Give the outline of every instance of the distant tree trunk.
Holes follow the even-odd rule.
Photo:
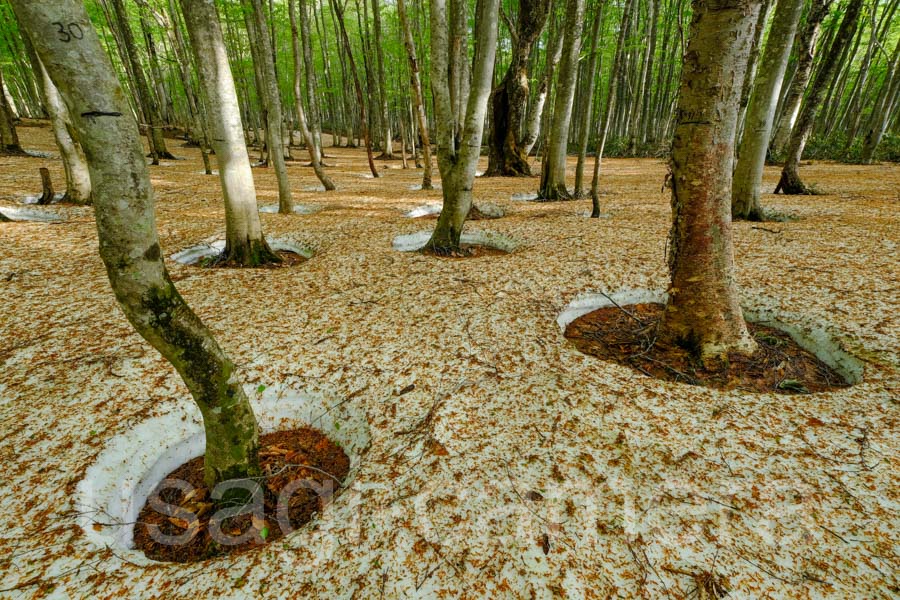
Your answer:
[[[397,7],[402,33],[410,68],[410,83],[420,137],[422,141],[423,161],[423,177],[422,190],[428,190],[433,189],[432,182],[432,172],[431,145],[417,58],[414,41],[405,5],[405,0],[397,0]],[[415,137],[411,136],[414,157],[415,155]]]
[[[252,29],[251,42],[256,45],[255,59],[255,67],[262,85],[259,92],[262,97],[265,109],[266,133],[269,159],[275,170],[279,191],[279,214],[293,214],[293,200],[282,148],[283,144],[282,128],[283,118],[282,104],[277,79],[270,35],[263,0],[242,0],[248,29]]]
[[[324,160],[324,155],[321,138],[322,121],[318,98],[318,90],[312,52],[311,35],[309,20],[309,9],[306,4],[306,0],[299,0],[299,15],[300,29],[304,60],[308,68],[304,70],[307,92],[308,110],[308,121],[315,143],[314,150],[320,163]]]
[[[214,0],[180,0],[196,63],[198,76],[208,119],[207,126],[212,133],[212,143],[216,156],[226,212],[226,247],[222,259],[226,264],[250,267],[281,262],[280,258],[270,249],[263,234],[258,212],[255,186],[244,139],[239,103]]]
[[[71,0],[41,2],[11,0],[20,22],[29,34],[41,60],[65,100],[88,159],[94,190],[94,201],[101,256],[119,304],[136,330],[176,368],[200,408],[206,432],[205,479],[209,487],[223,481],[259,476],[258,431],[252,408],[235,373],[235,365],[227,358],[208,329],[178,294],[165,268],[156,230],[153,195],[139,134],[123,92],[81,1]],[[66,40],[46,32],[58,30],[55,23],[77,24],[83,37]]]
[[[797,50],[797,66],[787,95],[782,104],[782,110],[776,126],[774,136],[770,144],[769,154],[774,157],[782,157],[787,149],[790,136],[800,110],[803,99],[813,71],[815,52],[821,24],[828,14],[832,0],[811,0],[810,6],[804,26],[797,35],[794,44]]]
[[[393,154],[392,142],[393,138],[388,105],[387,90],[387,80],[385,76],[383,39],[379,0],[371,0],[372,4],[376,62],[379,85],[379,98],[381,113],[381,121],[383,140],[383,150],[380,159],[393,159]]]
[[[706,363],[726,359],[729,353],[751,355],[757,346],[748,332],[739,302],[734,265],[730,203],[735,138],[742,83],[745,76],[754,23],[761,4],[759,0],[694,0],[690,39],[685,56],[671,161],[672,225],[669,241],[669,263],[671,279],[668,301],[658,334],[660,338],[694,349]]]
[[[864,135],[861,156],[862,162],[869,164],[873,162],[876,150],[887,128],[894,110],[900,100],[900,40],[898,40],[890,65],[886,74],[867,129]]]
[[[499,0],[477,0],[475,30],[476,37],[473,82],[468,94],[465,122],[458,145],[455,136],[454,106],[451,101],[450,82],[454,81],[453,71],[460,68],[459,63],[451,64],[451,59],[446,0],[430,0],[432,79],[435,109],[435,125],[438,153],[438,163],[442,179],[443,207],[434,231],[424,250],[440,255],[456,255],[461,252],[460,238],[465,220],[472,206],[472,188],[480,152],[482,133],[497,46]]]
[[[155,162],[158,158],[173,159],[176,158],[167,150],[163,133],[163,125],[157,101],[149,85],[139,58],[136,45],[123,0],[111,0],[126,58],[129,62],[134,81],[136,99],[147,122],[146,125],[149,129],[148,137],[151,143],[151,151]]]
[[[600,170],[606,141],[609,133],[611,121],[617,106],[619,80],[621,76],[627,38],[627,30],[624,25],[630,18],[637,0],[627,0],[623,12],[623,24],[619,30],[614,58],[608,85],[607,101],[600,118],[600,131],[595,153],[595,158],[593,170],[591,194],[592,200],[592,209],[591,218],[599,218],[601,214],[600,203],[599,184]]]
[[[599,58],[598,46],[601,35],[599,30],[603,19],[603,13],[604,3],[600,3],[597,8],[591,31],[591,50],[586,72],[587,77],[583,102],[579,112],[583,121],[579,136],[578,143],[579,152],[576,166],[574,198],[584,198],[587,194],[584,188],[584,167],[586,162],[587,150],[592,126],[594,90]]]
[[[0,69],[0,154],[24,154],[24,150],[21,147],[14,123],[15,119],[12,111],[4,92],[4,87],[2,69]]]
[[[736,149],[738,148],[742,137],[743,126],[746,110],[750,100],[750,96],[756,75],[757,67],[757,63],[759,55],[766,23],[768,19],[768,15],[772,5],[775,0],[762,0],[762,6],[757,16],[750,51],[746,74],[742,88],[737,123]]]
[[[55,197],[55,195],[50,174],[48,169],[44,167],[40,167],[39,172],[41,183],[42,192],[37,201],[37,205],[47,205],[52,203]]]
[[[542,132],[541,126],[546,108],[546,101],[551,88],[556,67],[561,57],[564,37],[563,32],[557,32],[554,37],[552,27],[548,47],[546,64],[538,87],[537,96],[529,113],[522,136],[519,142],[526,157],[530,155]]]
[[[369,167],[373,177],[378,178],[380,175],[375,166],[372,153],[372,147],[366,113],[366,104],[355,61],[353,56],[351,43],[347,33],[342,10],[339,0],[330,0],[336,15],[341,37],[349,64],[355,89],[360,112],[360,126],[366,149]]]
[[[550,0],[520,0],[511,62],[500,84],[491,93],[491,125],[489,139],[489,163],[485,176],[530,176],[531,172],[526,153],[520,143],[519,137],[527,106],[529,91],[529,60],[534,43],[540,36],[546,23]]]
[[[732,219],[765,220],[765,215],[759,199],[766,154],[775,111],[795,34],[805,0],[779,0],[776,9],[764,53],[748,105],[743,134],[741,138],[739,156],[734,176],[732,199]]]
[[[542,169],[538,197],[545,200],[559,200],[572,198],[566,187],[566,165],[569,131],[581,43],[581,32],[584,13],[584,0],[566,0],[565,40],[557,88],[557,95],[551,130],[548,140],[548,147],[542,158]]]
[[[807,141],[813,127],[816,114],[829,85],[834,76],[841,54],[854,35],[857,21],[864,0],[849,0],[841,24],[816,76],[811,86],[798,120],[791,134],[786,159],[779,182],[774,193],[781,192],[785,194],[809,194],[813,193],[802,181],[799,174],[800,161]]]
[[[335,184],[325,173],[320,161],[320,157],[313,134],[308,126],[303,104],[301,80],[302,66],[302,58],[298,33],[295,4],[293,0],[289,0],[289,16],[292,32],[292,46],[294,61],[294,85],[295,101],[298,125],[305,141],[314,171],[320,181],[327,191],[335,191]],[[312,69],[313,65],[309,64],[307,68]]]
[[[41,75],[43,95],[56,141],[63,163],[66,180],[66,191],[61,201],[82,205],[88,205],[92,203],[92,199],[90,175],[83,149],[74,136],[71,119],[68,110],[59,93],[43,66],[35,54],[35,61],[34,70]]]

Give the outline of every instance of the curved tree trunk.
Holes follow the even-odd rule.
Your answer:
[[[875,152],[886,130],[895,106],[900,102],[900,39],[898,39],[890,65],[874,108],[870,123],[863,138],[861,157],[863,163],[869,164],[874,161]]]
[[[314,150],[321,164],[324,157],[321,138],[321,114],[318,99],[317,85],[312,52],[311,35],[311,29],[309,23],[309,10],[305,0],[299,0],[299,18],[301,39],[305,64],[311,66],[305,72],[308,105],[309,109],[308,114],[309,125],[315,142]]]
[[[78,136],[85,150],[94,187],[94,203],[100,246],[100,253],[119,304],[136,330],[177,369],[200,409],[206,432],[205,477],[208,486],[232,479],[258,476],[258,430],[252,408],[236,375],[234,364],[227,358],[208,329],[179,295],[166,271],[156,230],[153,196],[139,133],[119,83],[81,1],[32,2],[27,0],[11,0],[19,21],[32,39],[39,56],[67,104]],[[64,41],[45,32],[56,31],[55,22],[78,24],[84,37]]]
[[[765,215],[759,199],[766,154],[775,111],[793,41],[804,4],[804,0],[779,0],[764,53],[749,101],[740,145],[739,156],[734,176],[732,199],[732,219],[765,220]]]
[[[672,210],[669,257],[670,276],[669,298],[659,330],[660,338],[694,349],[706,363],[726,358],[729,353],[751,355],[757,346],[748,332],[741,310],[735,278],[730,203],[734,146],[742,84],[746,71],[754,23],[761,4],[759,0],[694,0],[690,39],[685,57],[671,160]]]
[[[320,157],[314,137],[308,126],[306,115],[303,106],[301,79],[302,65],[302,60],[296,15],[295,2],[289,1],[289,16],[292,32],[292,46],[294,61],[294,91],[298,125],[304,138],[315,174],[327,191],[335,191],[335,184],[325,173],[320,161]],[[312,69],[314,65],[308,65],[308,69]]]
[[[432,172],[431,145],[420,76],[414,41],[405,6],[405,0],[397,0],[397,7],[404,43],[406,48],[410,71],[410,82],[419,132],[422,141],[423,161],[423,177],[422,190],[428,190],[433,189],[432,182]],[[413,152],[415,157],[415,137],[411,135]]]
[[[258,213],[255,185],[244,139],[239,103],[214,0],[181,0],[182,10],[195,58],[200,85],[208,120],[207,126],[212,133],[212,143],[219,169],[219,177],[224,197],[226,217],[226,246],[222,259],[226,264],[251,267],[281,262],[280,258],[270,249],[264,237]]]
[[[585,87],[584,100],[580,110],[583,123],[579,136],[578,145],[579,151],[576,165],[574,198],[583,198],[587,196],[584,187],[584,171],[590,134],[592,130],[593,102],[595,96],[594,89],[599,60],[598,46],[600,39],[600,26],[602,22],[604,5],[602,2],[597,8],[591,32],[591,48],[590,57],[587,67],[587,79]]]
[[[550,0],[520,0],[518,18],[511,61],[503,79],[491,94],[491,125],[489,137],[489,161],[485,176],[531,176],[531,170],[524,147],[520,143],[519,134],[525,115],[529,93],[529,58],[535,42],[540,36],[545,25],[550,4]]]
[[[810,6],[804,26],[796,36],[795,44],[798,56],[796,70],[782,108],[769,149],[769,154],[773,157],[782,157],[786,151],[790,136],[800,110],[803,99],[812,74],[815,52],[821,24],[824,19],[828,14],[832,0],[811,0]]]
[[[452,102],[449,83],[454,81],[453,72],[461,66],[451,62],[446,0],[431,0],[431,19],[432,81],[435,104],[435,124],[438,152],[438,163],[442,179],[443,207],[433,233],[424,250],[440,255],[457,255],[461,252],[460,239],[464,223],[472,204],[472,188],[480,152],[482,133],[497,46],[499,0],[478,0],[476,10],[476,50],[472,85],[468,94],[465,121],[458,145],[455,138],[454,106]]]
[[[387,81],[384,68],[384,54],[381,19],[379,0],[372,0],[373,22],[377,73],[379,81],[379,99],[381,114],[381,121],[383,140],[383,148],[379,159],[393,159],[393,135],[390,120],[387,92]]]
[[[282,133],[283,115],[281,99],[275,69],[271,38],[266,16],[266,10],[261,0],[243,0],[246,21],[248,29],[252,29],[251,43],[255,42],[256,50],[254,54],[256,68],[261,85],[260,94],[264,102],[266,125],[266,134],[269,159],[275,170],[279,191],[279,214],[293,214],[293,201],[283,151],[283,138]]]
[[[557,88],[557,95],[547,150],[543,153],[541,179],[537,197],[546,200],[559,200],[572,198],[566,187],[566,165],[569,131],[581,43],[581,34],[584,11],[584,0],[567,0],[565,28],[565,41]]]
[[[799,173],[800,160],[808,138],[812,131],[816,114],[838,66],[840,57],[855,33],[857,20],[863,4],[863,0],[849,0],[842,21],[833,41],[812,84],[804,104],[799,118],[791,134],[786,159],[779,182],[774,193],[795,194],[811,194],[814,192],[802,182]]]

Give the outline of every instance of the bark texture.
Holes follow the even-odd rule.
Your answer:
[[[732,200],[732,218],[760,221],[766,219],[760,200],[762,179],[769,139],[779,96],[793,41],[804,4],[804,0],[779,0],[776,9],[758,74],[755,79],[748,104],[733,185]]]
[[[532,174],[525,149],[519,137],[525,115],[529,94],[529,60],[534,44],[543,31],[549,10],[550,0],[519,0],[519,16],[514,37],[514,47],[510,64],[503,78],[491,95],[491,125],[489,137],[489,162],[485,176],[528,176]]]
[[[212,134],[211,142],[219,168],[219,177],[224,199],[226,218],[226,245],[222,260],[228,265],[253,267],[282,261],[269,247],[265,239],[259,218],[255,185],[245,144],[239,103],[214,0],[181,0],[182,9],[195,58],[207,122],[206,126]]]
[[[476,11],[476,38],[473,80],[467,99],[464,124],[458,143],[455,136],[456,124],[451,85],[454,80],[453,71],[462,67],[457,63],[451,69],[450,30],[448,26],[446,0],[430,0],[432,69],[438,161],[442,182],[443,206],[433,233],[424,250],[441,255],[456,255],[461,252],[460,239],[464,223],[472,205],[472,188],[481,146],[482,133],[496,52],[499,0],[478,0]]]
[[[432,178],[431,144],[418,63],[414,41],[405,5],[405,0],[397,0],[397,7],[404,43],[407,53],[410,71],[410,82],[416,119],[422,144],[423,160],[423,177],[422,190],[433,189]],[[412,138],[413,153],[415,154],[415,137]]]
[[[796,124],[792,130],[784,166],[775,193],[794,194],[813,194],[812,190],[804,184],[799,174],[800,160],[813,127],[816,114],[839,65],[841,55],[854,36],[857,22],[864,0],[849,0],[841,24],[827,53],[823,58],[822,64],[811,86]]]
[[[741,90],[746,70],[754,24],[762,3],[758,0],[694,0],[690,39],[685,57],[671,160],[672,225],[668,258],[671,278],[668,301],[658,336],[696,351],[706,363],[724,358],[730,353],[752,354],[757,346],[747,330],[739,302],[735,273],[730,208],[734,147]]]
[[[214,337],[177,292],[165,268],[156,229],[152,189],[137,126],[129,114],[129,105],[81,1],[69,0],[51,2],[11,1],[19,21],[29,34],[41,60],[69,108],[77,135],[85,150],[94,186],[94,205],[100,245],[100,254],[119,304],[136,330],[176,368],[201,410],[206,434],[205,476],[207,484],[259,475],[257,420],[231,362],[218,345]],[[63,41],[53,34],[57,22],[78,24],[84,37]]]
[[[543,155],[541,179],[537,197],[546,200],[559,200],[571,198],[566,186],[566,166],[569,132],[578,66],[578,58],[581,46],[581,35],[584,13],[584,0],[566,0],[565,40],[557,87],[557,96],[547,148]]]
[[[2,70],[0,70],[0,154],[24,154],[19,141],[15,126],[15,118],[4,91],[4,86]]]

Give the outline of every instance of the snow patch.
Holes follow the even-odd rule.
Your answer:
[[[511,199],[515,201],[532,201],[538,199],[538,194],[535,192],[523,192],[521,193],[515,193],[511,195]]]
[[[415,184],[410,186],[409,185],[409,189],[413,191],[421,191],[422,189],[422,184]],[[433,183],[432,186],[434,191],[438,190],[442,189],[440,184],[437,184]]]
[[[322,192],[326,191],[326,188],[322,185],[311,185],[307,186],[304,186],[303,191],[312,192]]]
[[[35,194],[31,195],[27,195],[22,199],[22,203],[28,205],[37,205],[42,195],[43,194]],[[57,203],[61,201],[66,194],[63,192],[56,192],[51,203]]]
[[[472,231],[462,233],[460,240],[462,244],[487,246],[507,252],[512,252],[520,246],[519,242],[507,236],[489,231]],[[406,252],[421,250],[431,237],[432,231],[428,230],[395,237],[392,244],[394,250]]]
[[[45,211],[11,207],[0,207],[0,213],[13,221],[18,221],[22,222],[26,221],[39,222],[57,222],[64,221],[66,218],[52,211]]]
[[[110,440],[77,486],[75,497],[75,509],[80,514],[79,523],[89,541],[99,548],[114,547],[121,549],[132,562],[147,565],[155,563],[133,549],[134,524],[150,493],[166,475],[182,464],[203,454],[205,447],[205,435],[199,411],[194,402],[184,402],[166,413],[146,420]],[[370,442],[370,433],[365,411],[360,407],[319,394],[309,394],[280,385],[267,388],[257,400],[251,385],[245,388],[263,433],[291,429],[307,425],[317,428],[342,447],[350,459],[350,471],[341,486],[345,487],[356,477],[362,457]],[[328,517],[320,514],[314,521]]]
[[[774,301],[763,299],[741,302],[746,321],[774,328],[787,333],[798,345],[814,354],[817,358],[837,372],[848,384],[856,384],[862,381],[864,370],[864,363],[844,349],[839,340],[840,334],[829,325],[795,314],[783,314],[772,308]],[[589,293],[581,294],[564,309],[557,318],[557,323],[563,333],[569,323],[582,316],[599,309],[617,305],[622,306],[647,303],[667,303],[668,296],[666,292],[641,289],[619,291],[607,294],[597,293]]]
[[[436,204],[427,204],[416,208],[405,213],[404,216],[408,218],[418,218],[426,216],[439,215],[442,209],[442,204],[438,203]]]
[[[208,243],[201,243],[171,255],[170,259],[181,264],[191,265],[196,263],[205,258],[217,256],[223,252],[226,244],[225,240],[218,240]],[[314,255],[314,249],[294,241],[282,238],[270,238],[266,237],[267,242],[273,251],[285,251],[292,252],[308,259]]]
[[[292,211],[297,214],[303,214],[305,215],[312,214],[321,210],[321,208],[313,205],[295,204]],[[260,213],[264,213],[271,214],[278,213],[279,205],[271,204],[260,206],[258,209]]]

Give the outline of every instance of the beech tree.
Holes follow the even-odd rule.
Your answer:
[[[432,190],[432,173],[431,144],[419,70],[419,64],[417,59],[414,40],[405,5],[405,0],[397,0],[397,10],[405,48],[409,64],[410,78],[410,84],[415,114],[422,142],[423,162],[423,177],[422,190]],[[412,147],[414,154],[416,146],[415,140],[413,137]]]
[[[835,72],[841,55],[845,47],[852,39],[860,12],[863,5],[863,0],[849,0],[839,27],[817,74],[811,85],[798,120],[791,133],[784,165],[775,193],[782,192],[786,194],[810,194],[814,192],[802,182],[799,173],[800,160],[814,124],[815,116]]]
[[[259,475],[257,422],[233,365],[210,332],[176,290],[165,267],[155,224],[153,193],[139,132],[117,78],[83,5],[79,0],[44,2],[10,0],[19,21],[33,41],[39,57],[67,105],[79,140],[83,144],[91,175],[100,254],[119,305],[137,331],[176,368],[200,409],[206,434],[205,477],[207,485]],[[59,36],[59,23],[65,32],[78,35]]]
[[[753,84],[740,143],[739,157],[734,176],[732,199],[732,218],[736,218],[761,221],[766,218],[760,202],[760,190],[770,135],[782,83],[794,37],[804,4],[803,0],[778,0],[771,28],[758,74]]]
[[[443,206],[434,231],[424,250],[440,255],[457,255],[461,252],[460,239],[464,223],[472,206],[472,188],[480,152],[483,126],[485,117],[497,44],[499,0],[477,0],[475,20],[475,52],[472,82],[467,97],[464,123],[461,130],[457,130],[451,87],[462,75],[457,70],[465,68],[460,61],[451,61],[450,37],[451,29],[448,19],[446,0],[430,0],[431,48],[431,71],[435,110],[435,128],[438,164],[442,179]]]
[[[716,361],[732,353],[751,355],[757,346],[748,331],[739,302],[735,273],[730,212],[734,147],[741,90],[746,72],[753,29],[761,4],[761,0],[694,0],[689,42],[685,56],[671,160],[672,220],[668,251],[670,274],[669,298],[659,329],[660,338],[695,349],[704,362]]]
[[[0,154],[23,154],[24,152],[21,147],[15,126],[15,118],[7,100],[4,90],[4,85],[2,69],[0,69]]]
[[[520,133],[526,114],[529,91],[529,63],[533,47],[543,31],[551,0],[519,0],[519,9],[513,44],[512,58],[503,78],[491,94],[491,125],[489,139],[489,161],[485,176],[531,176],[531,171],[526,152],[521,142]]]
[[[566,187],[566,164],[570,123],[575,90],[575,85],[581,42],[581,32],[584,13],[584,0],[566,0],[565,37],[558,81],[558,90],[548,142],[542,158],[542,169],[538,197],[545,200],[558,200],[572,198]]]
[[[269,247],[265,239],[259,218],[255,185],[244,141],[243,128],[236,91],[214,0],[181,0],[182,10],[196,61],[198,77],[206,110],[207,126],[212,133],[211,141],[219,168],[219,177],[224,199],[226,218],[226,245],[221,261],[228,265],[253,267],[282,261]]]

